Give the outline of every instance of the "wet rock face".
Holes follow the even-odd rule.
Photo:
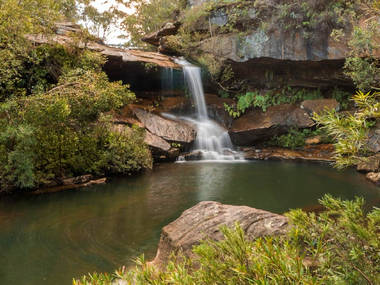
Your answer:
[[[263,236],[284,234],[288,226],[288,221],[286,217],[265,211],[244,206],[237,206],[225,205],[215,202],[202,202],[187,210],[176,220],[163,228],[156,257],[152,263],[157,266],[162,268],[167,264],[170,254],[181,250],[186,256],[193,257],[192,247],[197,244],[203,239],[208,238],[215,240],[221,240],[223,236],[219,228],[224,225],[232,227],[238,222],[250,240]]]
[[[170,142],[174,142],[184,144],[191,144],[195,139],[196,133],[194,128],[186,122],[169,120],[162,117],[135,107],[133,111],[138,119],[149,132]]]
[[[315,123],[310,118],[307,113],[296,105],[288,104],[284,104],[271,107],[265,112],[258,109],[256,109],[246,114],[234,121],[229,132],[232,141],[235,145],[244,146],[252,145],[254,142],[262,140],[287,132],[291,127],[306,128],[313,126]]]

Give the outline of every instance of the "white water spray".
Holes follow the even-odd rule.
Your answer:
[[[201,69],[198,67],[191,64],[184,59],[180,59],[176,62],[182,66],[186,82],[193,98],[196,109],[196,118],[185,118],[197,126],[197,135],[194,148],[194,151],[200,151],[202,155],[202,160],[243,160],[242,156],[237,152],[233,150],[233,145],[229,136],[228,131],[223,128],[214,121],[209,118],[208,115],[201,76]]]

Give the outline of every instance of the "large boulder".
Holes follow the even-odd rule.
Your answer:
[[[296,105],[292,104],[284,104],[271,107],[265,112],[258,109],[256,109],[246,114],[234,121],[229,131],[232,142],[236,145],[243,146],[248,146],[253,144],[254,142],[262,140],[287,132],[291,127],[304,128],[312,127],[315,123],[306,112]]]
[[[207,202],[201,202],[195,206],[187,210],[176,220],[163,228],[158,248],[157,254],[152,264],[159,267],[164,267],[167,263],[171,253],[180,251],[188,257],[193,257],[192,248],[202,240],[209,238],[213,240],[221,240],[223,236],[220,230],[221,226],[225,225],[232,228],[236,222],[239,222],[247,237],[252,240],[263,236],[284,234],[288,226],[288,221],[286,217],[265,211],[252,208],[245,206],[236,206],[226,205],[216,202],[205,201]]]
[[[301,103],[300,107],[304,110],[309,114],[312,115],[315,113],[319,114],[327,110],[334,110],[338,111],[339,109],[339,103],[334,99],[317,99],[315,100],[306,100]]]
[[[195,128],[188,123],[184,121],[176,121],[164,118],[160,116],[144,110],[138,108],[134,108],[133,111],[138,119],[149,132],[157,136],[162,138],[167,141],[172,142],[188,145],[192,143],[195,140],[196,134]]]

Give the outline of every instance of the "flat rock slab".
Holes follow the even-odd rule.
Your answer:
[[[81,31],[81,27],[71,22],[63,22],[61,23],[56,23],[56,34],[50,35],[26,35],[26,38],[31,41],[39,44],[54,43],[65,45],[70,45],[74,44],[81,48],[87,48],[91,50],[96,51],[110,58],[117,58],[121,62],[138,62],[155,64],[162,67],[175,68],[180,69],[179,65],[175,63],[171,57],[155,52],[149,52],[140,50],[124,49],[108,46],[100,42],[92,41],[87,43],[79,42],[81,43],[76,43],[71,34],[79,34]]]
[[[239,222],[247,237],[252,240],[259,237],[266,236],[283,234],[287,231],[288,223],[288,219],[284,216],[245,206],[239,206],[225,205],[217,202],[205,201],[183,212],[179,218],[162,229],[161,237],[158,248],[157,254],[152,264],[162,269],[167,263],[171,253],[181,251],[190,258],[194,257],[192,250],[193,246],[199,244],[201,240],[208,238],[215,240],[219,240],[223,239],[223,235],[220,230],[221,226],[225,225],[229,227],[234,227],[235,223]]]
[[[138,108],[134,108],[133,111],[138,119],[144,126],[148,130],[153,134],[162,138],[168,141],[181,143],[186,144],[192,143],[195,140],[196,132],[194,128],[185,122],[181,121],[176,121],[167,119],[157,115]]]
[[[166,152],[170,150],[171,149],[171,145],[163,139],[155,135],[154,135],[148,131],[146,131],[144,142],[151,147],[163,152]]]
[[[294,150],[276,147],[272,147],[260,149],[248,148],[243,149],[245,159],[250,160],[286,160],[301,161],[324,162],[332,162],[334,161],[333,157],[334,153],[334,146],[330,144],[323,144],[319,145],[312,145],[306,146],[302,149],[298,150]]]

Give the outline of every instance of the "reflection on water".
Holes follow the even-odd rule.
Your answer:
[[[315,206],[319,198],[326,192],[344,198],[352,198],[356,195],[361,195],[373,204],[379,201],[380,190],[365,181],[363,177],[354,171],[338,172],[326,166],[303,164],[264,162],[252,163],[189,163],[160,165],[153,171],[140,176],[116,180],[106,185],[100,185],[76,191],[37,196],[2,198],[0,204],[0,284],[70,284],[72,277],[78,277],[87,272],[100,271],[111,271],[124,264],[131,264],[131,259],[143,253],[150,259],[154,256],[161,228],[180,215],[182,211],[203,200],[213,200],[225,203],[245,205],[281,213],[291,208]]]

